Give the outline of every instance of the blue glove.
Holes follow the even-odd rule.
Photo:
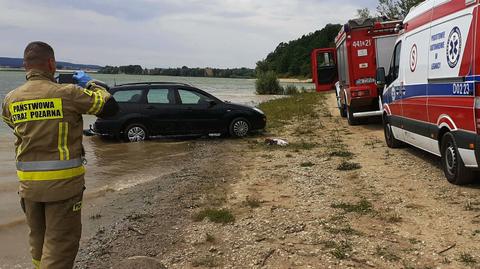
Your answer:
[[[83,71],[79,70],[81,71],[75,71],[73,77],[73,78],[77,85],[81,86],[81,87],[85,88],[87,87],[87,83],[93,79],[88,75],[88,74]]]

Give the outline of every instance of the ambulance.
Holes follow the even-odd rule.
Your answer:
[[[399,27],[400,33],[395,44],[389,70],[386,75],[385,68],[378,68],[376,77],[377,85],[385,85],[382,97],[384,130],[386,142],[389,147],[394,148],[409,144],[441,157],[444,173],[449,182],[460,185],[469,183],[478,177],[480,154],[480,23],[478,19],[479,0],[427,0],[411,10]]]

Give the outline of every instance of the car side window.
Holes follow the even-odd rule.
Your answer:
[[[173,90],[167,89],[150,89],[147,95],[147,100],[149,104],[175,104],[175,96]]]
[[[208,99],[208,97],[204,95],[197,92],[191,91],[190,90],[178,89],[178,91],[181,101],[182,104],[200,104],[204,102]]]
[[[113,95],[114,99],[118,102],[129,103],[137,103],[141,101],[142,94],[142,90],[138,89],[139,90],[124,90],[116,91]]]

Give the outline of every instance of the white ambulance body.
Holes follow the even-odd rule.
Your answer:
[[[377,82],[386,84],[382,98],[384,109],[384,124],[385,136],[388,146],[397,147],[404,143],[409,144],[441,157],[445,175],[449,181],[455,184],[467,184],[478,176],[480,156],[480,39],[478,15],[479,0],[427,0],[410,11],[403,23],[401,34],[396,42],[388,76],[383,80],[382,70],[378,70]]]

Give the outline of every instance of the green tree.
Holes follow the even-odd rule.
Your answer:
[[[377,7],[377,10],[380,15],[388,18],[393,19],[399,18],[400,14],[400,10],[398,5],[397,0],[379,0],[379,3]]]
[[[281,77],[311,77],[311,71],[310,54],[314,48],[331,47],[335,45],[334,40],[342,25],[336,24],[327,24],[323,29],[304,35],[298,39],[287,42],[280,43],[273,52],[269,53],[265,59],[257,62],[256,68],[257,76],[268,71],[274,71]]]
[[[399,1],[399,7],[404,18],[407,15],[411,8],[423,2],[425,0],[401,0],[403,1]]]
[[[385,16],[391,19],[403,19],[407,15],[411,8],[415,6],[424,1],[425,0],[379,0],[379,3],[377,7],[377,11],[381,16]]]
[[[363,19],[367,19],[372,17],[370,10],[367,8],[363,8],[361,9],[357,9],[357,17]]]

